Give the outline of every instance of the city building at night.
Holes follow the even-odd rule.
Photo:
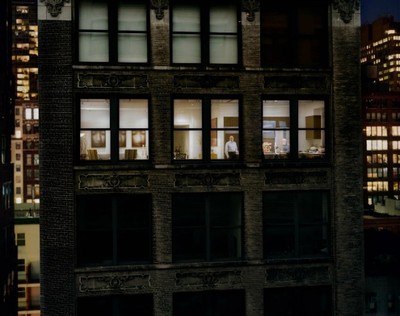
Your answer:
[[[32,208],[32,204],[37,204],[36,208],[38,209],[40,200],[39,173],[39,123],[38,90],[37,84],[38,76],[38,68],[37,64],[38,50],[37,2],[34,0],[13,0],[12,5],[13,27],[13,43],[12,48],[13,70],[15,78],[15,130],[13,134],[12,145],[12,157],[14,165],[14,181],[15,203],[21,208],[27,209]]]
[[[361,31],[362,98],[363,119],[364,157],[364,170],[363,174],[364,184],[364,209],[365,263],[366,283],[365,290],[367,315],[395,315],[400,313],[400,253],[399,245],[400,237],[400,127],[400,23],[395,21],[392,16],[386,16],[378,19],[370,24],[362,26]]]
[[[192,315],[195,309],[199,315],[320,315],[364,315],[362,170],[361,97],[359,54],[360,40],[360,18],[357,1],[306,0],[293,2],[259,1],[182,1],[113,1],[71,0],[55,1],[38,1],[39,53],[40,153],[41,315],[130,315],[133,309],[138,315]]]
[[[0,6],[0,109],[0,195],[0,315],[5,316],[17,316],[17,249],[15,243],[14,231],[13,170],[10,153],[11,141],[11,136],[14,127],[13,112],[13,80],[11,64],[11,5],[10,1],[1,1]]]

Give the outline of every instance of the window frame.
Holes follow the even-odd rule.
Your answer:
[[[101,163],[112,164],[135,163],[150,164],[150,158],[151,136],[150,107],[151,107],[149,95],[106,95],[102,94],[96,95],[91,94],[89,95],[79,95],[77,98],[76,115],[77,119],[76,123],[77,129],[76,140],[76,153],[75,158],[78,164],[97,164]],[[100,100],[109,102],[109,127],[107,128],[88,127],[82,128],[81,125],[81,109],[82,101],[87,101],[89,100],[99,101]],[[146,100],[147,106],[147,128],[137,127],[128,128],[124,127],[120,127],[120,110],[121,100]],[[98,159],[90,160],[85,156],[88,155],[87,150],[92,148],[92,146],[81,149],[81,137],[82,131],[92,132],[93,131],[105,131],[105,135],[107,135],[107,131],[109,131],[110,144],[109,159]],[[120,159],[120,141],[119,139],[121,131],[146,131],[145,142],[145,152],[141,155],[146,155],[148,158],[133,158],[128,155],[126,159]],[[132,149],[134,146],[126,147],[126,149]],[[125,139],[125,144],[127,144],[127,139]]]
[[[75,56],[76,62],[80,64],[110,64],[125,65],[129,64],[140,65],[149,65],[151,56],[151,46],[150,15],[150,8],[147,0],[134,0],[134,4],[141,4],[145,6],[146,16],[145,15],[146,23],[146,27],[145,31],[140,31],[134,30],[130,31],[118,29],[118,5],[120,0],[115,1],[109,0],[104,0],[107,11],[107,29],[89,29],[81,28],[79,23],[80,17],[80,2],[85,0],[78,0],[75,7],[75,15],[76,19],[74,24],[75,30],[74,34],[77,34]],[[126,62],[118,61],[118,36],[121,34],[146,34],[146,62]],[[80,49],[79,38],[81,33],[105,33],[107,36],[108,61],[86,61],[80,59]]]
[[[101,195],[82,195],[76,195],[76,242],[77,256],[76,263],[78,267],[89,267],[102,265],[109,266],[117,266],[129,264],[147,264],[151,263],[153,259],[152,250],[152,236],[153,232],[152,221],[152,201],[151,194],[127,194]],[[140,240],[148,245],[142,246],[147,248],[147,258],[141,259],[121,259],[118,251],[120,251],[118,239],[119,234],[125,230],[121,228],[118,220],[120,215],[119,212],[127,211],[119,208],[118,203],[123,199],[128,199],[132,201],[148,203],[140,211],[145,210],[147,221],[143,227],[131,227],[131,230],[140,231],[144,231],[145,235]],[[112,237],[108,250],[110,253],[101,255],[101,258],[93,259],[94,258],[81,257],[81,251],[86,253],[87,249],[83,244],[82,238],[87,237],[91,231],[94,232],[102,232],[107,231]],[[104,209],[101,211],[111,219],[107,223],[108,227],[102,227],[98,225],[97,227],[88,227],[87,222],[80,222],[80,219],[90,215],[86,215],[84,209],[79,209],[93,199],[101,199],[104,205],[111,207],[108,209]],[[130,209],[131,212],[135,212],[135,209]],[[80,244],[83,249],[80,251]],[[93,213],[97,211],[90,210]],[[94,238],[92,241],[95,242]],[[95,261],[100,260],[101,262]]]
[[[242,192],[225,192],[221,193],[181,193],[172,195],[172,255],[172,259],[174,263],[197,262],[233,261],[241,261],[244,257],[244,197]],[[209,204],[211,199],[217,197],[220,203],[224,198],[231,198],[234,196],[240,200],[240,209],[238,214],[229,214],[239,216],[239,224],[216,225],[210,215],[218,211],[218,209],[213,209]],[[239,232],[240,236],[239,243],[235,251],[239,252],[238,256],[228,257],[221,257],[215,256],[215,249],[213,249],[213,238],[212,233],[224,231]],[[181,241],[182,239],[177,237],[183,231],[196,231],[199,233],[203,232],[204,236],[199,238],[204,242],[202,251],[204,256],[196,254],[183,254],[179,252],[181,244],[177,245],[177,240]],[[192,215],[197,216],[195,220],[191,219],[187,219],[177,218],[176,212],[180,212],[179,207],[183,207],[178,203],[178,199],[183,197],[192,201],[196,199],[201,199],[205,208],[197,209],[197,214],[192,213]],[[189,225],[177,224],[177,221],[188,220],[193,222]],[[195,225],[193,221],[198,221]],[[202,220],[203,224],[199,224]]]
[[[329,190],[322,190],[294,191],[264,191],[262,196],[263,202],[263,256],[265,260],[290,260],[294,259],[298,260],[310,258],[330,258],[332,250],[331,231],[331,196]],[[321,222],[317,222],[312,216],[313,221],[308,222],[303,220],[301,212],[301,208],[298,203],[307,193],[309,198],[316,194],[324,194],[321,198],[322,206],[321,210],[323,214],[318,214],[321,218]],[[293,247],[290,249],[290,253],[282,254],[282,249],[278,250],[279,254],[268,254],[268,244],[266,240],[270,228],[273,232],[273,228],[279,228],[279,232],[285,232],[282,228],[286,228],[286,234],[287,241],[292,238]],[[326,246],[320,249],[318,253],[308,254],[304,254],[300,248],[305,245],[308,241],[301,242],[302,234],[304,234],[305,228],[314,227],[321,227],[321,233],[326,235],[326,240],[320,238],[320,242],[326,242],[326,245],[319,245],[319,247]],[[268,194],[272,195],[276,194],[284,198],[286,203],[291,200],[291,209],[285,209],[286,213],[292,213],[285,219],[278,218],[279,222],[275,219],[275,221],[268,222],[267,216],[268,208]],[[290,195],[291,199],[285,198]],[[277,214],[275,210],[272,214]],[[281,234],[281,240],[284,240]],[[273,204],[271,207],[274,208]]]
[[[237,95],[176,95],[171,98],[171,161],[175,163],[210,163],[214,164],[221,163],[241,163],[243,160],[243,154],[242,135],[243,131],[242,116],[243,111],[242,106],[242,97]],[[183,158],[177,159],[176,150],[176,146],[174,137],[175,133],[180,131],[200,131],[202,134],[201,158],[191,159],[193,158]],[[200,100],[201,112],[201,126],[193,128],[181,128],[175,126],[175,101],[185,101],[188,100]],[[214,127],[212,120],[212,103],[219,100],[222,101],[229,100],[233,100],[237,101],[238,111],[238,126]],[[211,147],[213,147],[212,133],[225,132],[230,132],[239,136],[234,140],[239,144],[237,145],[239,153],[237,159],[228,159],[224,154],[224,158],[212,158],[213,151]]]
[[[276,163],[277,160],[283,162],[292,161],[306,163],[326,163],[330,161],[331,146],[330,145],[330,118],[329,114],[330,104],[327,96],[315,95],[298,95],[294,96],[276,95],[278,96],[263,95],[261,103],[261,144],[260,148],[262,159],[264,163]],[[289,127],[285,127],[284,129],[278,127],[270,128],[265,128],[264,124],[266,116],[264,112],[264,103],[269,101],[288,101],[289,105]],[[324,118],[321,118],[321,127],[307,128],[309,127],[299,127],[299,113],[300,109],[299,104],[302,101],[316,101],[323,102],[324,110]],[[264,132],[271,131],[281,131],[286,130],[289,134],[289,152],[282,154],[276,154],[275,150],[276,144],[273,144],[271,150],[271,154],[266,155],[264,148]],[[324,142],[324,146],[315,149],[315,153],[313,152],[300,151],[299,140],[299,136],[302,132],[306,133],[308,131],[320,131],[321,135],[321,142]]]
[[[242,65],[242,50],[240,49],[242,44],[241,29],[241,16],[240,3],[236,0],[223,0],[223,2],[217,4],[232,4],[236,6],[236,32],[211,32],[210,27],[210,5],[214,4],[212,0],[196,1],[195,5],[199,7],[200,21],[200,31],[174,31],[173,27],[174,23],[174,7],[178,5],[181,6],[193,5],[193,2],[185,0],[172,0],[170,4],[170,46],[171,50],[170,59],[170,64],[174,66],[196,66],[225,67],[238,67]],[[211,56],[210,52],[212,35],[222,35],[220,34],[235,35],[237,41],[236,45],[237,63],[210,63]],[[191,35],[196,34],[199,36],[200,46],[200,62],[174,62],[174,35],[178,35],[187,34]]]

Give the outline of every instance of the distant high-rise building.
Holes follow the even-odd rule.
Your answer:
[[[15,130],[12,142],[12,157],[14,164],[14,186],[16,207],[24,209],[31,208],[33,204],[39,204],[40,200],[39,173],[39,118],[38,95],[38,67],[37,63],[38,51],[37,1],[27,0],[13,0],[12,4],[13,22],[13,47],[12,51],[13,65],[13,71],[16,79],[15,120]],[[40,209],[36,205],[35,208]]]
[[[363,25],[361,29],[361,63],[363,66],[364,75],[363,82],[368,85],[373,85],[366,90],[381,90],[393,92],[395,91],[400,92],[400,22],[394,20],[393,16],[386,16],[376,20],[371,24]]]
[[[0,315],[5,316],[17,316],[17,271],[16,267],[17,259],[17,250],[14,237],[14,215],[13,208],[14,204],[13,195],[13,172],[10,154],[11,132],[12,134],[14,126],[13,111],[13,79],[11,65],[11,5],[10,1],[0,1]]]
[[[390,16],[380,18],[368,25],[363,25],[361,31],[362,96],[363,114],[364,160],[364,219],[366,288],[366,314],[379,316],[394,315],[400,315],[400,250],[399,246],[400,240],[400,22],[397,22]]]
[[[362,242],[362,153],[360,88],[359,37],[360,16],[354,1],[306,0],[300,1],[172,0],[168,1],[72,0],[72,1],[38,1],[39,54],[41,213],[41,310],[43,316],[130,315],[152,316],[223,315],[231,316],[292,315],[343,315],[360,316],[364,314]]]

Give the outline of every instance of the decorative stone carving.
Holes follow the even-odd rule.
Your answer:
[[[235,186],[240,185],[240,173],[207,173],[205,174],[175,174],[175,186],[179,187],[200,186],[205,186],[209,187],[216,186]]]
[[[294,268],[290,267],[278,268],[267,268],[265,272],[265,279],[266,283],[274,283],[278,284],[283,283],[314,283],[331,283],[331,272],[329,266],[320,266],[318,267],[300,267]]]
[[[255,12],[258,12],[260,8],[260,4],[259,0],[242,0],[242,11],[246,12],[246,15],[247,21],[252,22],[255,20]]]
[[[79,292],[88,292],[107,291],[111,292],[125,290],[134,290],[146,288],[151,287],[150,279],[150,275],[146,274],[102,274],[98,275],[79,276],[78,279],[79,288]]]
[[[359,10],[360,4],[360,0],[333,0],[333,5],[334,9],[338,11],[343,22],[348,24],[351,20],[356,10]]]
[[[147,175],[116,174],[88,174],[84,175],[79,175],[78,180],[78,189],[89,190],[89,189],[104,190],[120,189],[129,188],[144,188],[149,186],[149,180]]]
[[[154,10],[155,10],[156,14],[156,18],[159,20],[163,19],[164,15],[164,10],[167,10],[168,8],[168,0],[151,0],[151,5]]]
[[[69,0],[40,0],[40,1],[45,3],[46,6],[48,11],[52,17],[56,17],[60,14],[61,14],[62,7],[64,6],[64,3],[68,3],[71,1]]]
[[[174,77],[174,86],[177,88],[226,88],[230,89],[239,88],[239,76],[220,76],[200,75],[196,76],[188,75],[178,75]]]
[[[328,176],[327,172],[323,171],[303,172],[271,172],[269,171],[265,173],[265,184],[297,184],[295,185],[304,184],[318,184],[320,185],[328,183]]]
[[[148,88],[148,83],[147,76],[145,75],[118,74],[103,73],[77,73],[77,88],[131,88]]]
[[[329,87],[328,80],[326,76],[307,76],[293,75],[291,76],[272,76],[264,77],[264,87],[268,89],[282,89],[305,90],[313,90],[326,91]]]
[[[213,288],[219,285],[233,285],[242,283],[241,275],[241,271],[218,271],[216,272],[187,272],[177,273],[175,278],[176,282],[176,286],[181,287],[198,287]]]

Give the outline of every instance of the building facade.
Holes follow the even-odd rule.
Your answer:
[[[300,1],[296,2],[232,1],[80,1],[38,2],[39,52],[41,220],[41,311],[43,315],[128,315],[132,309],[141,315],[231,315],[347,315],[362,315],[364,311],[362,243],[362,149],[359,57],[360,20],[357,1]]]
[[[11,141],[11,136],[14,124],[13,123],[13,79],[11,65],[11,5],[10,1],[2,1],[0,5],[0,108],[0,187],[1,191],[0,198],[0,300],[0,315],[9,316],[17,316],[17,251],[14,239],[13,184],[13,172],[10,153]]]

